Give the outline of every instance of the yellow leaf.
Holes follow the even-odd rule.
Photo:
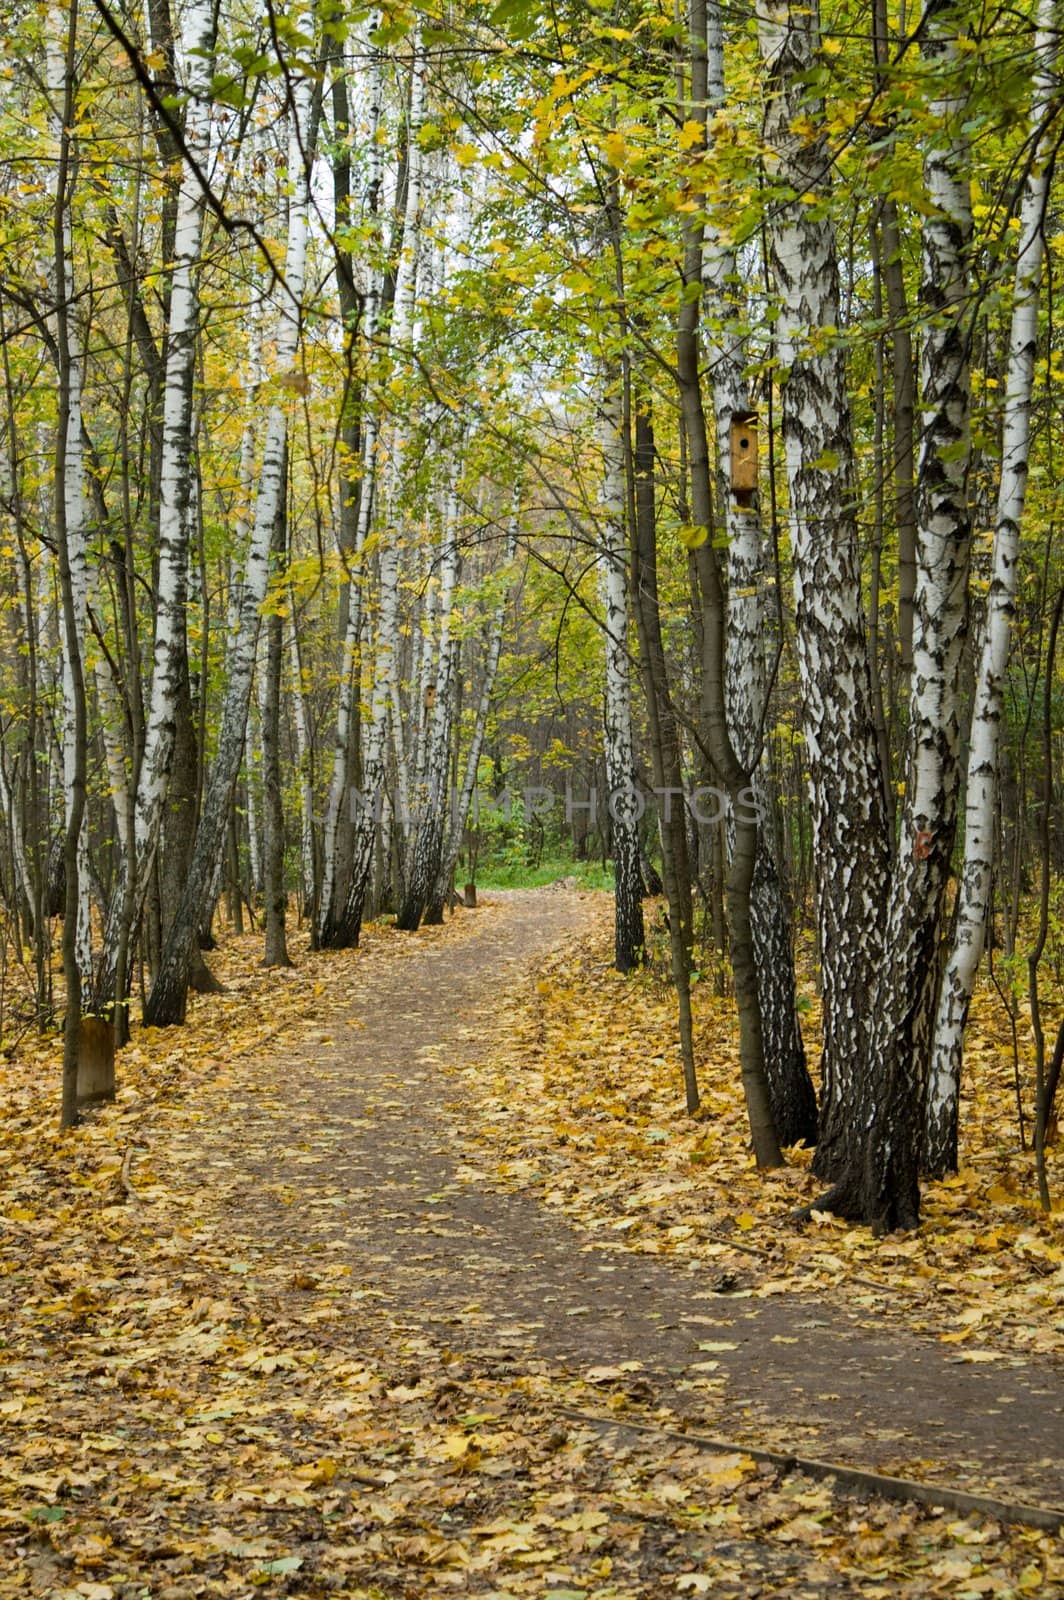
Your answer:
[[[445,1459],[459,1459],[467,1454],[473,1442],[472,1436],[456,1432],[448,1435],[437,1448],[435,1453]]]
[[[627,156],[627,146],[623,135],[616,131],[611,131],[607,136],[605,142],[605,149],[608,160],[613,166],[618,167],[623,165]]]
[[[684,122],[679,134],[679,146],[682,151],[702,144],[704,139],[704,130],[702,125],[699,121],[692,119]]]
[[[756,1225],[756,1219],[750,1212],[742,1212],[736,1218],[736,1224],[742,1231],[748,1231]]]

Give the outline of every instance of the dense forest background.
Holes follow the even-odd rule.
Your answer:
[[[0,121],[0,854],[7,1038],[65,1015],[64,1123],[107,1081],[136,1005],[155,1026],[182,1022],[189,988],[209,987],[212,928],[262,919],[266,962],[283,966],[293,917],[325,948],[355,945],[366,917],[438,922],[465,884],[574,873],[616,887],[616,965],[633,970],[660,946],[674,981],[686,1105],[699,1105],[691,978],[735,992],[751,1138],[759,1166],[814,1138],[826,1208],[886,1229],[918,1220],[920,1176],[954,1168],[967,1009],[985,952],[1015,1040],[1017,1106],[1035,1144],[1041,1197],[1064,1047],[1062,553],[1058,530],[1064,346],[1059,320],[1059,16],[1053,3],[793,6],[606,4],[250,8],[205,1],[71,4],[8,8]],[[807,1069],[795,983],[795,941],[818,970],[825,1022],[818,1097]]]

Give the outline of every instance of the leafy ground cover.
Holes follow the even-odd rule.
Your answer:
[[[465,1130],[471,1153],[504,1136],[492,1074],[507,1072],[514,1101],[501,1182],[519,1185],[560,1153],[589,1189],[544,1187],[542,1198],[609,1221],[620,1248],[675,1250],[700,1236],[694,1221],[651,1228],[656,1205],[620,1230],[598,1159],[609,1153],[641,1191],[654,1156],[660,1183],[679,1182],[674,1143],[706,1139],[705,1123],[685,1131],[669,1109],[667,1036],[648,1031],[663,1000],[650,979],[614,988],[597,944],[572,946],[516,995],[487,1042],[461,999],[498,946],[506,908],[416,936],[371,929],[361,952],[313,955],[296,940],[297,969],[264,973],[255,938],[229,942],[217,964],[227,992],[195,1001],[188,1027],[163,1034],[139,1030],[121,1059],[119,1099],[74,1133],[56,1133],[57,1041],[26,1042],[0,1075],[2,1255],[0,1269],[0,1594],[64,1600],[168,1600],[264,1594],[373,1600],[444,1595],[612,1600],[673,1594],[1049,1595],[1064,1578],[1058,1541],[1035,1530],[832,1492],[830,1486],[762,1467],[741,1452],[711,1455],[653,1425],[636,1368],[565,1370],[519,1346],[505,1352],[474,1320],[443,1337],[390,1295],[397,1265],[364,1256],[342,1181],[314,1158],[321,1134],[340,1147],[356,1138],[355,1122],[318,1127],[332,1113],[316,1086],[326,1037],[344,1073],[380,1054],[401,1075],[435,1037],[466,1038],[467,1075],[480,1074],[483,1119]],[[586,1070],[601,1064],[612,1034],[622,1034],[603,1145],[589,1105],[569,1110],[554,1073],[569,1058],[561,1042],[587,1026]],[[639,1072],[638,1052],[660,1055],[661,1101],[642,1102],[641,1125],[620,1129],[621,1065]],[[392,1108],[389,1159],[413,1165],[422,1106]],[[752,1179],[730,1213],[736,1231],[762,1249]],[[260,1146],[274,1165],[249,1193],[242,1151],[257,1116]],[[420,997],[417,1021],[372,999],[381,989]],[[724,1176],[702,1159],[689,1169],[710,1195]],[[387,1235],[394,1198],[381,1188],[378,1237]],[[401,1244],[402,1265],[416,1295],[419,1261]],[[1050,1238],[1025,1210],[1006,1224]],[[387,1134],[383,1121],[362,1130],[370,1154]],[[573,1021],[585,980],[591,997],[583,1024]],[[810,1295],[827,1270],[822,1262],[803,1276]],[[547,924],[560,896],[535,896]],[[798,1244],[780,1268],[802,1277]],[[499,1054],[507,1025],[529,1031]],[[825,1249],[823,1230],[811,1231],[804,1248]]]
[[[986,1363],[1017,1352],[1064,1354],[1064,1168],[1059,1145],[1049,1153],[1054,1212],[1048,1217],[1038,1208],[1032,1153],[1021,1149],[1016,1124],[1009,1023],[994,996],[981,990],[973,1012],[964,1094],[960,1172],[926,1187],[921,1230],[880,1239],[819,1212],[805,1228],[794,1226],[792,1213],[814,1201],[822,1187],[810,1172],[811,1151],[792,1149],[785,1169],[758,1175],[749,1151],[740,1081],[734,1005],[703,982],[695,987],[694,1011],[703,1108],[694,1120],[685,1115],[680,1097],[673,1003],[660,967],[624,978],[611,967],[610,906],[598,904],[594,933],[555,952],[511,1001],[491,1063],[493,1084],[481,1073],[480,1118],[473,1137],[498,1182],[533,1186],[545,1203],[575,1218],[599,1238],[639,1252],[701,1259],[760,1298],[795,1292],[818,1296],[844,1287],[849,1304],[956,1346],[959,1360]],[[804,1038],[815,1057],[818,1015],[815,993],[809,984],[802,997]]]

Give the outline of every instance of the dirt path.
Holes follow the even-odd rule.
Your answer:
[[[188,1192],[189,1225],[194,1227],[197,1183],[224,1190],[234,1256],[251,1279],[267,1261],[273,1282],[289,1268],[293,1284],[311,1286],[316,1262],[349,1264],[353,1314],[442,1344],[479,1372],[537,1358],[573,1373],[634,1360],[644,1365],[636,1386],[639,1399],[670,1406],[708,1430],[750,1444],[783,1442],[798,1452],[1052,1505],[1064,1505],[1064,1458],[1059,1373],[1028,1359],[987,1369],[959,1363],[949,1348],[917,1335],[901,1339],[847,1313],[838,1296],[820,1305],[808,1298],[739,1299],[712,1290],[698,1272],[656,1259],[604,1250],[527,1195],[487,1189],[462,1162],[452,1068],[469,1065],[494,1022],[499,996],[537,956],[582,925],[584,906],[577,895],[555,891],[499,896],[441,940],[396,939],[366,957],[349,1016],[322,1024],[311,1054],[276,1055],[250,1066],[247,1100],[172,1146],[164,1158]],[[706,1379],[708,1341],[718,1367]]]

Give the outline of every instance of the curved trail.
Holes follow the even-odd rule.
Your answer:
[[[838,1296],[738,1300],[712,1290],[696,1267],[604,1249],[528,1194],[489,1189],[462,1162],[452,1067],[469,1067],[495,1023],[499,994],[551,946],[581,928],[586,916],[580,896],[554,891],[497,896],[441,939],[395,937],[366,953],[349,1018],[330,1018],[311,1045],[250,1064],[248,1099],[161,1155],[217,1190],[222,1186],[234,1251],[251,1274],[267,1260],[272,1278],[288,1266],[296,1282],[319,1259],[350,1264],[355,1312],[407,1339],[419,1333],[485,1372],[536,1359],[577,1375],[594,1366],[641,1361],[639,1399],[670,1406],[702,1428],[753,1445],[767,1442],[810,1455],[1052,1506],[1064,1505],[1060,1378],[1047,1362],[967,1366],[936,1341],[880,1330],[848,1314]],[[736,1347],[713,1352],[723,1384],[709,1395],[691,1386],[707,1340]]]

